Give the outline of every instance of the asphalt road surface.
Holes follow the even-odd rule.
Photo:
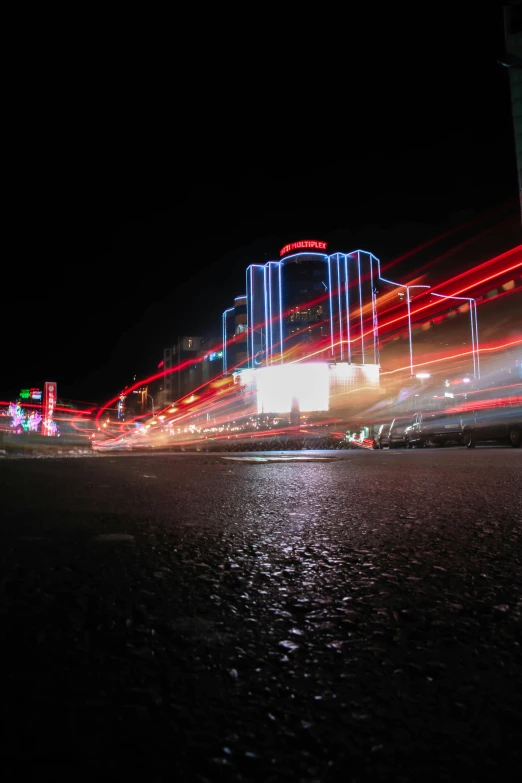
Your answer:
[[[522,449],[480,448],[292,453],[286,462],[251,462],[246,455],[110,455],[64,459],[4,459],[0,461],[1,536],[2,766],[4,780],[82,780],[199,781],[322,783],[358,781],[514,781],[520,779],[522,736],[522,567]]]

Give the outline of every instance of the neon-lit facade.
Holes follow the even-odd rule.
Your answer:
[[[248,358],[247,353],[247,299],[245,295],[235,297],[234,306],[224,311],[222,318],[223,360],[223,366],[225,372],[227,368],[234,368],[240,366],[245,366]]]
[[[286,410],[292,398],[296,399],[302,411],[310,409],[312,395],[304,392],[303,383],[313,385],[311,379],[304,381],[306,373],[291,378],[287,374],[276,372],[276,368],[287,365],[297,366],[315,364],[318,379],[324,375],[320,364],[328,368],[328,410],[348,407],[380,389],[381,355],[377,295],[380,311],[393,313],[383,317],[382,331],[389,337],[390,327],[402,328],[409,354],[409,373],[412,378],[415,370],[411,320],[440,301],[464,311],[464,305],[468,307],[472,371],[475,378],[480,377],[477,311],[475,299],[432,292],[429,284],[403,283],[382,277],[380,260],[369,251],[358,249],[348,252],[321,252],[310,249],[328,244],[317,240],[304,240],[284,245],[280,260],[249,264],[246,270],[246,295],[237,298],[233,306],[223,313],[223,370],[225,374],[237,371],[252,374],[251,386],[258,398],[258,410],[270,408],[277,398],[278,410]],[[321,406],[312,410],[325,410],[324,383],[320,387]],[[423,305],[417,302],[424,294]]]
[[[242,356],[244,366],[252,369],[291,362],[318,361],[379,364],[378,329],[375,284],[380,275],[379,261],[371,252],[360,250],[344,253],[328,254],[314,251],[291,253],[293,246],[327,246],[325,241],[305,240],[287,245],[281,250],[282,260],[250,265],[246,271],[246,297],[240,297],[241,304],[246,303],[245,325],[240,327],[246,330],[246,355]],[[224,371],[229,371],[239,364],[237,354],[232,361],[231,346],[237,346],[240,335],[237,320],[238,311],[235,306],[223,314]]]

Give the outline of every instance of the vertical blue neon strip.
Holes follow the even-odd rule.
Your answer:
[[[374,355],[374,364],[377,364],[377,353],[376,330],[376,315],[375,298],[373,280],[373,259],[372,255],[369,256],[370,266],[371,295],[372,297],[372,323],[373,333]]]
[[[247,271],[250,275],[249,281],[247,280],[247,310],[247,345],[249,345],[249,366],[254,368],[255,352],[255,320],[258,316],[256,304],[255,277],[253,272],[257,269],[262,270],[264,275],[264,265],[253,264],[249,266]],[[263,313],[260,313],[260,320],[262,323]]]
[[[250,369],[253,365],[253,341],[251,346],[250,342],[253,337],[253,332],[251,328],[251,321],[253,309],[253,279],[252,268],[250,265],[247,269],[247,344],[248,348],[247,355],[248,366]]]
[[[268,302],[269,306],[268,311],[268,316],[265,329],[267,337],[266,338],[266,364],[270,364],[273,347],[273,338],[272,334],[273,326],[272,313],[273,315],[272,298],[272,269],[270,261],[267,266],[268,282]]]
[[[228,342],[227,323],[227,314],[236,308],[229,308],[223,312],[222,319],[222,327],[223,349],[223,375],[228,371],[228,363],[227,346]]]
[[[348,361],[351,365],[351,342],[350,319],[349,290],[348,255],[344,255],[345,263],[345,287],[346,309],[347,337],[347,351]]]
[[[336,273],[335,272],[335,255],[329,256],[329,268],[330,272],[329,279],[330,297],[329,295],[330,309],[330,314],[329,314],[331,330],[331,348],[332,358],[335,358],[334,343],[336,330],[335,323],[335,297],[334,293]]]
[[[343,331],[342,306],[341,283],[341,272],[339,255],[337,252],[336,256],[337,276],[337,284],[338,290],[337,294],[338,304],[339,331],[340,343],[340,359],[342,362],[343,356]]]
[[[279,319],[280,341],[280,360],[282,365],[284,359],[283,354],[283,304],[282,281],[282,270],[283,262],[278,262],[279,270]]]
[[[268,278],[268,318],[266,324],[266,333],[267,337],[266,346],[267,356],[266,354],[267,364],[272,364],[273,360],[274,348],[274,290],[277,290],[275,275],[276,271],[279,267],[279,263],[271,261],[266,263]]]
[[[364,347],[363,322],[363,317],[362,294],[361,267],[360,262],[360,251],[357,251],[358,266],[359,288],[359,303],[360,313],[361,335],[361,346],[362,364],[366,363],[365,362]]]
[[[341,344],[342,349],[341,358],[344,361],[347,357],[347,348],[345,332],[345,316],[343,304],[344,302],[343,290],[344,270],[342,263],[342,255],[338,253],[338,267],[339,289],[339,312],[340,322]]]
[[[331,277],[331,283],[330,287],[331,291],[330,300],[330,317],[332,340],[332,357],[335,358],[334,342],[336,333],[335,320],[336,307],[335,298],[335,278],[336,280],[335,262],[336,256],[332,255],[329,259],[330,263]]]
[[[279,266],[278,262],[273,262],[272,268],[273,288],[273,314],[274,320],[277,316],[279,273]],[[272,322],[272,364],[274,361],[274,353],[276,349],[277,341],[277,328],[276,323]]]
[[[263,268],[263,290],[264,300],[264,324],[261,328],[261,350],[263,350],[263,328],[264,330],[264,340],[265,344],[264,349],[264,364],[267,365],[268,337],[268,309],[269,305],[268,301],[267,284],[267,280],[269,273],[269,271],[266,264]]]
[[[379,325],[376,293],[374,296],[375,318],[376,351],[375,363],[380,364],[379,337]],[[370,254],[372,265],[375,260],[376,266],[377,279],[379,279],[380,273],[380,264],[379,259],[372,254]]]
[[[333,330],[333,322],[332,311],[333,307],[332,298],[331,272],[331,258],[332,257],[328,256],[328,268],[329,290],[329,317],[330,321],[331,343],[331,353],[333,357],[333,343],[334,339]]]

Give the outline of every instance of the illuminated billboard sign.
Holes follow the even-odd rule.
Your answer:
[[[56,430],[56,426],[53,420],[53,415],[55,410],[57,399],[57,388],[55,382],[46,382],[44,385],[44,394],[42,426],[42,434],[50,436],[55,435]]]
[[[42,401],[42,390],[35,388],[31,388],[29,389],[23,389],[20,391],[19,398],[25,400]]]
[[[326,251],[327,247],[327,242],[315,240],[301,240],[285,245],[280,251],[280,256],[282,256],[295,251],[304,250],[321,250]]]
[[[328,363],[311,363],[276,365],[256,370],[257,394],[257,401],[258,413],[276,412],[281,413],[289,413],[292,409],[294,401],[298,402],[300,411],[327,411],[329,407],[329,374]]]

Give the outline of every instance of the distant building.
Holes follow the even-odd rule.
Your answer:
[[[222,365],[223,356],[220,338],[216,336],[184,336],[177,339],[174,345],[164,349],[162,370],[168,371],[162,379],[161,401],[163,405],[168,405],[183,397],[210,380],[222,373]]]
[[[176,367],[181,368],[183,364],[183,370],[175,370],[165,375],[163,382],[163,387],[166,401],[171,402],[177,400],[195,386],[194,382],[189,386],[191,376],[195,376],[192,365],[188,366],[185,364],[190,360],[196,360],[198,356],[201,346],[201,336],[186,336],[179,337],[174,345],[164,349],[163,368],[166,371]]]

